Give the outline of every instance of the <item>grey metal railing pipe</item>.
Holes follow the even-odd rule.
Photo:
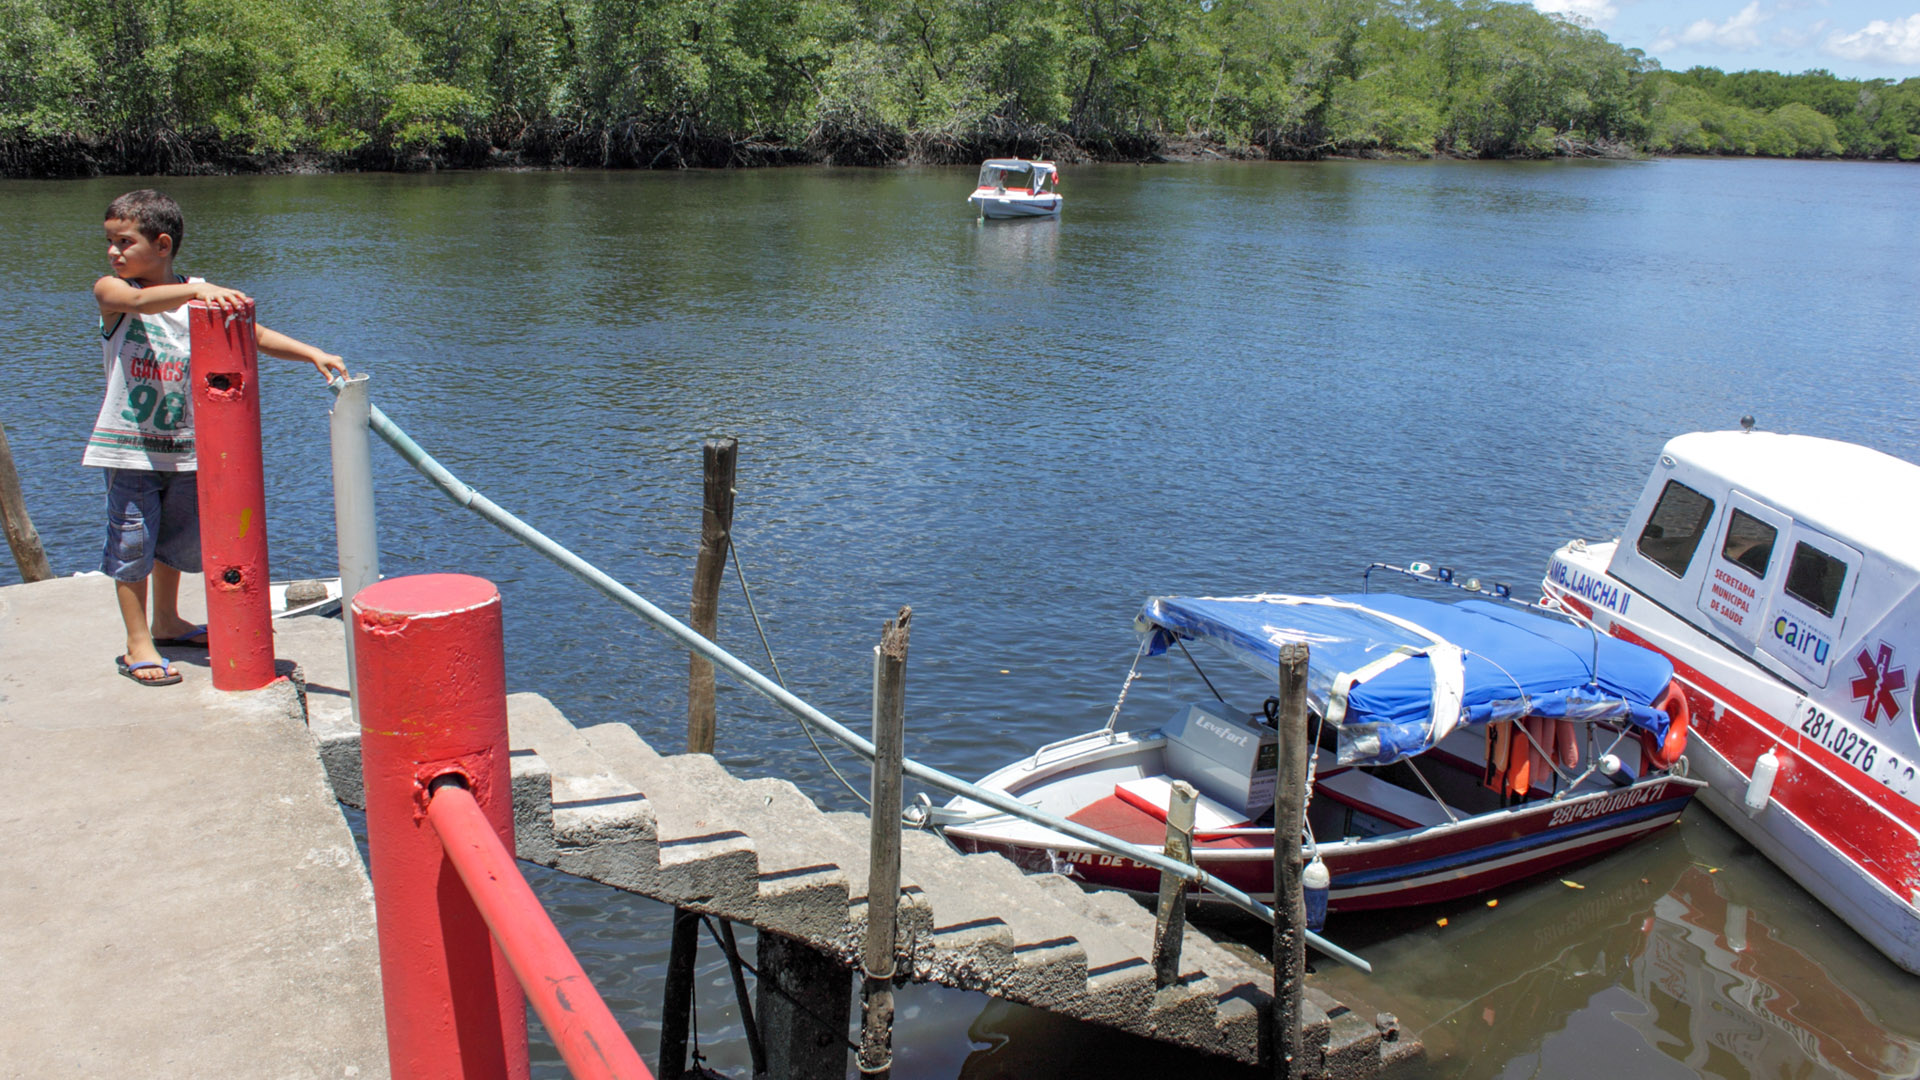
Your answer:
[[[677,644],[706,658],[805,723],[812,723],[835,740],[871,762],[875,754],[874,744],[797,696],[471,487],[444,467],[374,405],[369,407],[369,428],[457,504],[471,510],[643,618]],[[903,760],[903,773],[930,785],[1105,850],[1195,882],[1231,904],[1271,924],[1275,917],[1272,909],[1208,873],[1164,856],[1161,851],[1128,843],[910,759]],[[1324,954],[1364,971],[1372,971],[1367,961],[1309,932],[1307,941]]]
[[[370,407],[366,373],[332,381],[337,396],[330,418],[330,434],[337,545],[343,608],[348,606],[361,589],[380,580],[376,515],[372,483],[369,427]],[[352,634],[346,636],[349,687],[356,691],[350,695],[356,724],[360,720]]]

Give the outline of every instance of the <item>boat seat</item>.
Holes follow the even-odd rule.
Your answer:
[[[1321,775],[1316,784],[1317,792],[1345,805],[1350,806],[1405,828],[1415,828],[1447,824],[1449,820],[1440,806],[1429,796],[1402,788],[1359,768],[1349,768]]]
[[[1116,784],[1114,793],[1116,797],[1165,823],[1172,792],[1170,777],[1162,775],[1145,777]],[[1199,794],[1196,799],[1194,832],[1198,834],[1220,829],[1246,827],[1249,823],[1248,817],[1203,794]]]

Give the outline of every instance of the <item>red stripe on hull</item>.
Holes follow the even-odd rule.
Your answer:
[[[1479,893],[1620,847],[1674,822],[1690,799],[1693,787],[1658,781],[1607,795],[1622,802],[1592,817],[1578,816],[1583,803],[1542,803],[1464,828],[1450,828],[1428,838],[1371,844],[1351,852],[1331,843],[1320,850],[1334,881],[1329,907],[1337,911],[1377,909],[1457,899]],[[1130,858],[1102,853],[1073,852],[1066,855],[1074,877],[1089,885],[1146,893],[1158,891],[1159,872]],[[1273,887],[1272,857],[1230,859],[1219,857],[1234,849],[1201,847],[1195,850],[1196,865],[1226,883],[1254,895],[1269,895]],[[1054,863],[1050,851],[955,835],[962,850],[999,852],[1026,868],[1043,869]],[[1397,869],[1419,884],[1403,885],[1393,879]],[[1528,840],[1555,850],[1529,851]],[[1364,884],[1353,884],[1355,876],[1375,879]],[[1481,851],[1484,856],[1446,864]],[[1355,887],[1376,890],[1356,894]]]
[[[1911,830],[1920,831],[1920,808],[1874,781],[1779,718],[1736,693],[1616,621],[1608,627],[1613,636],[1666,655],[1682,679],[1695,685],[1686,691],[1692,715],[1691,736],[1700,738],[1743,774],[1751,776],[1755,761],[1772,746],[1785,746],[1799,756],[1783,756],[1772,791],[1773,800],[1897,896],[1905,898],[1920,878],[1920,846],[1909,831],[1874,827],[1862,814],[1869,803]],[[1846,781],[1850,773],[1861,781],[1860,787]]]

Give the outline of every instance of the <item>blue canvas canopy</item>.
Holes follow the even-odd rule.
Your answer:
[[[1669,717],[1653,703],[1662,699],[1673,674],[1670,662],[1658,653],[1553,619],[1488,601],[1441,602],[1389,594],[1318,596],[1264,594],[1240,598],[1150,598],[1136,620],[1136,629],[1149,636],[1149,654],[1164,652],[1176,637],[1210,642],[1253,670],[1277,680],[1280,645],[1299,642],[1309,645],[1308,693],[1313,708],[1338,728],[1340,764],[1384,764],[1424,752],[1460,725],[1538,717],[1625,722],[1665,737]]]

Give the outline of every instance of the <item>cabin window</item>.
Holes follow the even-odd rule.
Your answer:
[[[1804,542],[1797,542],[1784,588],[1789,595],[1830,618],[1836,611],[1847,571],[1847,563]]]
[[[1677,481],[1668,481],[1637,543],[1637,551],[1676,577],[1684,577],[1702,535],[1714,512],[1714,501]]]
[[[1738,509],[1733,509],[1722,553],[1723,557],[1747,570],[1757,577],[1765,577],[1778,533],[1777,529]]]

